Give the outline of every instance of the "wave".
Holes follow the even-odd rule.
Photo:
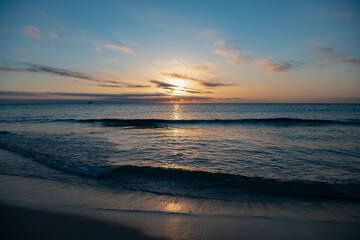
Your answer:
[[[8,131],[0,131],[0,135],[7,135],[12,134]]]
[[[113,150],[105,143],[80,145],[86,140],[82,138],[61,141],[48,138],[44,139],[37,135],[30,137],[6,131],[0,131],[0,148],[19,154],[49,167],[72,175],[91,178],[110,187],[117,187],[163,194],[180,196],[209,198],[231,200],[239,200],[251,197],[259,198],[264,196],[269,197],[276,196],[302,198],[360,200],[360,181],[356,180],[335,183],[299,180],[289,180],[258,177],[250,177],[239,174],[234,174],[196,170],[166,168],[150,166],[116,165],[109,165],[104,159],[107,153]],[[73,148],[79,151],[73,155]],[[86,153],[82,155],[77,153]]]
[[[180,120],[162,119],[116,119],[112,118],[96,119],[60,119],[38,118],[32,119],[22,119],[0,120],[0,122],[30,122],[34,123],[57,122],[89,123],[101,124],[107,127],[122,127],[145,128],[158,128],[167,127],[175,125],[239,125],[244,124],[251,125],[296,126],[323,126],[332,125],[355,126],[360,126],[360,119],[331,120],[327,119],[312,119],[290,118],[260,118],[238,119],[184,119]]]
[[[311,126],[334,125],[341,125],[360,126],[360,122],[351,120],[342,121],[338,120],[305,119],[289,118],[261,118],[257,119],[255,118],[253,119],[219,119],[199,120],[195,119],[191,120],[178,120],[156,119],[77,119],[55,120],[58,121],[67,121],[83,123],[99,123],[107,127],[123,127],[146,128],[158,128],[171,126],[176,125],[228,125],[251,124],[269,125],[282,126]]]
[[[9,151],[17,153],[52,168],[57,169],[68,174],[95,179],[99,184],[114,188],[123,188],[131,190],[151,192],[158,194],[172,195],[188,197],[231,200],[257,199],[267,197],[281,197],[302,198],[344,200],[360,200],[360,183],[356,180],[339,183],[333,183],[299,180],[285,180],[257,177],[251,177],[226,173],[201,171],[197,170],[167,168],[148,166],[120,165],[92,165],[85,163],[75,163],[72,161],[64,161],[54,156],[42,154],[18,147],[1,144],[0,147]]]
[[[228,200],[246,198],[253,196],[266,196],[325,199],[334,199],[359,200],[360,196],[359,183],[336,183],[332,184],[323,182],[296,180],[291,181],[258,177],[252,177],[223,173],[215,173],[203,171],[188,170],[145,166],[122,165],[117,167],[106,174],[98,177],[105,179],[113,179],[124,178],[131,179],[128,184],[133,184],[134,180],[141,179],[140,183],[144,189],[144,183],[149,181],[152,186],[159,182],[165,182],[173,188],[165,188],[170,192],[163,192],[168,195],[171,192],[186,192],[186,195],[199,195],[206,193],[203,197],[216,198],[224,198]]]

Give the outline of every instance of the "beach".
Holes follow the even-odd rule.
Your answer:
[[[308,201],[300,203],[247,203],[241,206],[209,201],[200,202],[194,199],[166,198],[139,193],[131,196],[132,202],[127,201],[122,205],[111,193],[99,192],[95,189],[84,188],[84,186],[68,186],[49,181],[1,175],[1,226],[5,239],[71,239],[238,239],[357,239],[360,233],[359,212],[359,203],[314,202]],[[116,209],[106,208],[112,201],[117,202]],[[209,208],[207,212],[196,207]],[[123,197],[129,199],[128,194],[134,193],[126,193]],[[158,202],[159,206],[153,205],[153,201]],[[159,208],[165,204],[168,208]],[[184,206],[193,209],[188,211]]]
[[[358,132],[360,124],[356,117],[360,109],[357,105],[295,104],[253,104],[165,105],[148,104],[138,105],[94,104],[88,105],[47,104],[43,105],[0,105],[0,183],[1,229],[7,239],[190,239],[358,239],[360,235],[360,209]]]
[[[141,0],[77,1],[0,0],[0,239],[82,239],[259,240],[360,240],[360,1],[352,0],[277,1],[259,0],[193,1]]]
[[[119,224],[99,220],[92,218],[75,215],[39,210],[30,209],[22,207],[16,207],[8,205],[0,205],[1,221],[1,230],[3,239],[166,239],[164,238],[160,238],[150,237],[135,229],[123,226]]]

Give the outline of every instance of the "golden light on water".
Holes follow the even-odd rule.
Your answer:
[[[180,204],[174,203],[169,203],[165,206],[165,210],[169,212],[179,212],[182,208]]]
[[[173,107],[174,105],[173,115],[173,119],[176,120],[181,119],[181,113],[179,104],[174,104]]]

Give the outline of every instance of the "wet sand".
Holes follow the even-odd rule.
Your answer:
[[[18,207],[1,204],[0,207],[0,222],[2,239],[52,239],[56,240],[65,239],[86,239],[90,240],[101,239],[148,239],[159,240],[167,238],[150,237],[140,231],[129,227],[123,226],[117,223],[100,220],[87,217],[62,213],[51,212],[42,210],[35,210],[22,207]]]
[[[63,184],[52,181],[22,177],[0,175],[0,212],[2,239],[328,239],[360,239],[359,203],[316,202],[252,203],[235,203],[220,201],[180,198],[180,197],[156,195],[138,192],[125,192],[109,193],[93,188]]]

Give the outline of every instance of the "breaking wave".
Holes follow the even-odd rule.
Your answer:
[[[166,127],[176,125],[228,125],[251,124],[269,125],[284,126],[311,126],[334,125],[343,125],[360,126],[360,122],[352,120],[343,121],[337,120],[306,119],[286,118],[265,118],[261,119],[222,119],[200,120],[177,120],[155,119],[79,119],[57,120],[60,121],[67,121],[85,123],[99,123],[105,126],[110,127],[124,127],[147,128],[153,128]]]
[[[283,180],[259,177],[251,177],[226,173],[184,169],[180,169],[146,166],[122,165],[106,165],[80,164],[69,161],[62,160],[57,157],[37,153],[30,150],[2,144],[0,147],[9,151],[14,152],[46,165],[46,166],[60,170],[66,173],[97,180],[99,184],[114,188],[123,188],[131,190],[151,192],[153,193],[188,197],[230,200],[258,199],[264,197],[281,197],[344,200],[360,200],[360,184],[357,180],[339,183],[333,183],[303,180]]]

